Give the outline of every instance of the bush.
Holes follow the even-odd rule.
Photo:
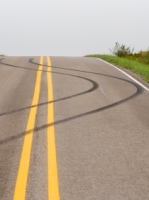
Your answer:
[[[126,47],[125,45],[121,45],[117,42],[116,41],[115,46],[112,50],[110,48],[111,53],[116,56],[125,58],[139,62],[141,62],[141,63],[149,65],[149,50],[145,51],[141,51],[137,53],[133,53],[134,49],[135,48],[131,49],[130,47]]]
[[[130,47],[126,47],[126,46],[122,44],[121,46],[117,41],[115,44],[115,47],[111,50],[110,48],[110,50],[112,54],[117,56],[120,57],[125,57],[129,55],[133,55],[134,48],[133,47],[132,51]]]

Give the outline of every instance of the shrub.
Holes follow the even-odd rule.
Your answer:
[[[134,48],[133,47],[132,51],[130,47],[126,47],[126,46],[122,44],[121,46],[117,41],[115,44],[115,47],[111,50],[110,48],[111,53],[114,55],[121,57],[125,57],[129,55],[133,55]]]

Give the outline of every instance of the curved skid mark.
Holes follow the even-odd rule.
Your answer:
[[[66,122],[79,118],[89,115],[97,113],[111,108],[119,105],[142,94],[144,90],[142,87],[135,82],[130,81],[122,78],[111,76],[103,74],[90,72],[72,69],[67,69],[68,70],[75,71],[79,71],[81,72],[94,74],[107,77],[110,78],[118,79],[119,80],[124,81],[136,87],[136,92],[130,96],[126,98],[114,103],[97,109],[87,112],[77,115],[57,121],[53,123],[43,125],[39,127],[37,127],[32,130],[26,131],[28,132],[23,132],[19,134],[5,139],[0,141],[0,145],[2,145],[11,141],[18,139],[22,137],[26,134],[30,134],[32,131],[36,132],[40,130],[44,129],[51,126]],[[92,80],[90,79],[84,78],[86,77],[77,76],[69,74],[55,72],[51,72],[54,73],[71,76],[84,79],[91,82],[93,84],[92,88],[86,91],[70,96],[60,99],[54,100],[53,102],[56,102],[68,99],[73,98],[77,96],[85,94],[89,92],[91,92],[98,88],[98,84]],[[52,102],[45,102],[38,105],[33,105],[36,106],[41,106]],[[52,66],[48,66],[44,65],[44,66],[49,67],[62,69],[66,69],[66,68],[56,67]],[[28,61],[31,62],[31,63],[39,66],[39,64],[35,63],[32,62],[33,58]],[[30,108],[32,107],[27,107],[17,110],[19,111]],[[12,65],[6,64],[1,62],[2,58],[0,61],[0,63],[6,65],[10,66]],[[25,69],[33,70],[35,69],[26,68]],[[11,111],[10,113],[15,112],[18,112],[16,111]],[[17,67],[18,66],[11,66],[13,67]],[[48,72],[44,70],[42,70],[45,72]],[[20,68],[22,68],[23,67],[18,67]],[[6,114],[10,114],[8,113],[6,113]],[[1,113],[0,115],[1,117]]]
[[[92,85],[93,86],[89,89],[80,93],[79,93],[69,96],[59,99],[47,102],[44,102],[36,105],[30,106],[29,106],[15,110],[10,111],[8,112],[0,113],[0,116],[5,116],[3,115],[11,114],[22,111],[28,109],[32,108],[33,107],[41,106],[51,103],[53,103],[61,101],[68,99],[69,99],[82,95],[92,92],[98,88],[99,87],[98,83],[92,80],[81,76],[77,76],[70,74],[55,72],[50,72],[48,73],[58,74],[62,75],[71,76],[75,78],[78,78],[83,79],[91,83]],[[36,69],[32,69],[24,67],[16,66],[1,62],[4,58],[2,59],[0,59],[0,63],[7,66],[19,68],[24,69],[37,71]],[[49,71],[43,70],[42,70],[43,72],[47,72]],[[38,71],[40,71],[39,69]]]

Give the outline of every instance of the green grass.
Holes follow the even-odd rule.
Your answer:
[[[149,51],[145,51],[147,52],[141,52],[137,54],[127,55],[125,58],[139,62],[145,64],[149,65]]]
[[[4,56],[6,55],[0,54],[0,56]]]
[[[100,58],[104,60],[117,66],[119,66],[129,70],[135,73],[136,74],[137,74],[145,81],[149,83],[149,65],[145,64],[132,60],[128,59],[115,56],[107,55],[100,55],[96,54],[94,55],[88,55],[85,57],[95,57]]]

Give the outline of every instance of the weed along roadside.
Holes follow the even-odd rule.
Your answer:
[[[132,53],[134,52],[134,48],[127,47],[126,45],[121,45],[117,42],[116,41],[114,48],[109,50],[112,54],[113,55],[100,54],[86,55],[86,57],[94,57],[102,59],[106,61],[115,65],[115,66],[123,68],[123,70],[127,70],[127,73],[129,73],[134,77],[145,84],[148,88],[149,86],[149,50],[145,51],[141,51],[137,53]]]
[[[88,55],[85,57],[94,57],[102,59],[108,62],[113,64],[118,67],[123,67],[121,68],[126,69],[136,74],[147,83],[149,83],[149,65],[146,65],[139,62],[135,61],[129,59],[116,56],[106,55],[101,55],[95,54],[97,55]]]

